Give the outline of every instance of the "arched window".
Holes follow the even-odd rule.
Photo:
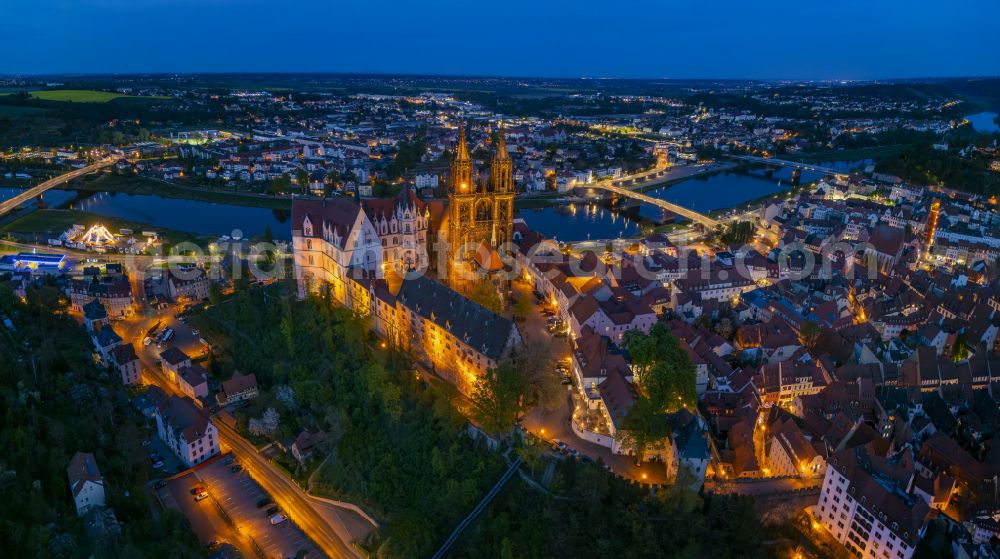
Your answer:
[[[486,222],[492,220],[492,212],[489,203],[486,201],[481,201],[476,205],[475,212],[475,217],[476,221],[481,222]]]

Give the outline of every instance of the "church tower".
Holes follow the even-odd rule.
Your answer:
[[[497,142],[497,151],[491,163],[489,181],[478,185],[473,173],[473,166],[463,127],[460,131],[454,159],[451,166],[451,174],[448,192],[448,242],[449,248],[448,276],[451,287],[457,291],[467,291],[467,282],[491,277],[501,294],[506,293],[507,281],[499,277],[503,267],[498,251],[511,243],[513,230],[513,200],[515,196],[511,160],[507,151],[502,129]]]

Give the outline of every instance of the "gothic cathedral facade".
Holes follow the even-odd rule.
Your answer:
[[[491,163],[488,181],[480,181],[476,174],[466,140],[464,128],[462,127],[451,168],[448,195],[448,221],[447,238],[449,254],[448,263],[448,282],[454,290],[462,292],[467,290],[470,281],[480,281],[489,277],[503,295],[508,285],[499,272],[504,271],[500,256],[512,241],[514,201],[515,194],[511,159],[508,153],[502,128],[498,132],[497,148]]]

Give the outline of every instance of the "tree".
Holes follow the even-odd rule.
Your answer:
[[[697,403],[696,380],[696,371],[688,353],[662,323],[654,326],[648,335],[636,330],[625,332],[624,341],[632,360],[632,369],[635,375],[637,387],[642,395],[649,399],[657,410],[667,412],[675,411],[681,407],[694,408]]]
[[[822,332],[821,328],[815,321],[806,321],[801,328],[799,334],[800,340],[804,347],[810,351],[814,350]]]
[[[211,305],[217,305],[221,301],[222,295],[222,289],[216,281],[212,281],[209,286],[209,301]]]
[[[527,297],[521,297],[514,302],[513,307],[513,313],[516,320],[526,320],[530,313],[532,308],[531,300]]]
[[[555,410],[563,401],[565,392],[554,372],[555,365],[551,350],[547,344],[539,343],[526,343],[519,348],[512,358],[512,365],[517,373],[523,378],[524,385],[525,407],[541,406],[544,410]]]
[[[646,453],[656,443],[665,439],[669,434],[669,425],[666,417],[651,400],[643,396],[639,396],[621,421],[619,428],[616,432],[615,437],[620,446],[636,456],[636,462],[640,463],[644,461]]]
[[[308,190],[309,182],[309,174],[305,169],[299,168],[296,174],[296,181],[304,193]]]
[[[477,281],[469,294],[469,299],[477,303],[487,309],[495,313],[499,314],[503,312],[503,303],[497,290],[491,282],[485,281]]]
[[[489,432],[499,434],[509,432],[520,418],[526,383],[523,376],[519,374],[510,363],[503,363],[496,368],[490,369],[476,381],[471,399],[472,403],[472,415],[482,428]]]

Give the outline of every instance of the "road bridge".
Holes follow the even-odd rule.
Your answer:
[[[722,222],[708,216],[670,202],[619,186],[609,182],[602,182],[585,186],[591,189],[605,190],[617,195],[634,199],[650,204],[669,211],[711,229],[721,226]]]
[[[833,176],[845,176],[847,174],[833,169],[807,163],[771,158],[765,158],[756,156],[742,155],[732,157],[735,159],[753,163],[791,168],[801,171],[811,171]]]
[[[40,184],[30,188],[19,194],[7,200],[0,203],[0,216],[4,215],[22,204],[42,195],[45,192],[76,178],[107,167],[112,165],[117,162],[117,158],[106,158],[98,162],[79,169],[74,170],[45,181]]]

